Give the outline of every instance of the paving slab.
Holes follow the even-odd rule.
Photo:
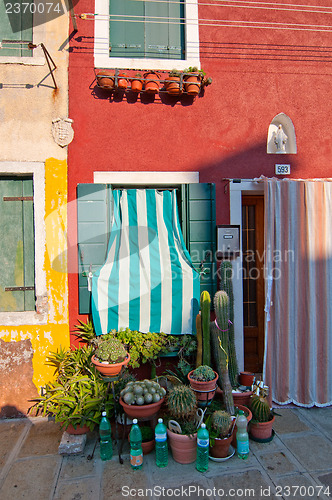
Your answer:
[[[283,451],[276,452],[266,453],[259,455],[259,460],[263,466],[271,476],[279,475],[288,473],[292,471],[298,471],[300,468],[303,472],[303,467],[299,464],[294,463],[294,458],[289,456]]]
[[[57,456],[49,456],[20,460],[14,462],[5,479],[1,489],[1,499],[6,500],[47,500],[53,492],[55,488],[55,482],[58,472],[61,458]]]
[[[255,499],[260,498],[271,498],[274,492],[274,486],[273,484],[266,474],[264,474],[259,470],[251,470],[244,472],[227,474],[214,478],[214,485],[216,489],[217,497],[221,499],[228,498],[236,499],[253,498]]]
[[[3,423],[0,427],[0,471],[6,462],[11,451],[16,444],[27,424],[27,422],[23,421],[19,422],[8,421]]]
[[[302,416],[302,415],[309,421],[322,430],[328,435],[332,437],[332,408],[321,408],[313,407],[308,411],[304,409],[299,409],[298,413]]]
[[[326,464],[332,464],[332,443],[326,440],[323,436],[315,434],[308,434],[300,438],[296,437],[284,437],[283,442],[287,447],[295,456],[300,463],[309,471],[317,471],[326,469]]]
[[[135,496],[141,499],[150,498],[152,497],[144,494],[144,491],[149,487],[149,483],[143,469],[134,471],[131,469],[129,459],[124,460],[123,465],[119,464],[117,458],[113,457],[113,459],[104,463],[103,468],[100,500],[115,500],[127,498],[131,500]],[[135,494],[130,494],[130,491],[135,492]],[[138,495],[141,491],[143,495]]]
[[[256,453],[260,453],[265,451],[268,452],[282,450],[284,446],[280,438],[275,434],[271,442],[265,443],[260,443],[250,439],[249,442],[250,451],[256,454]]]
[[[300,473],[295,473],[297,474],[292,474],[278,478],[275,482],[276,486],[276,494],[281,495],[284,499],[289,498],[293,500],[311,500],[319,495],[318,499],[319,498],[328,498],[323,495],[318,494],[322,491],[308,474]]]
[[[284,434],[288,433],[308,431],[312,430],[306,421],[302,419],[299,413],[295,411],[295,412],[291,409],[281,409],[279,408],[275,411],[279,414],[275,416],[275,421],[273,427],[275,431],[279,434]]]
[[[54,500],[91,500],[95,498],[99,498],[100,483],[98,478],[93,479],[91,478],[86,478],[78,480],[74,482],[60,482],[58,486],[54,496]],[[107,497],[112,499],[112,496]]]
[[[57,454],[63,431],[60,427],[60,424],[52,421],[44,421],[39,422],[35,419],[31,426],[27,437],[23,444],[19,454],[19,458],[39,455]]]
[[[70,456],[64,457],[61,465],[61,469],[59,477],[59,481],[74,479],[79,477],[92,476],[97,475],[98,471],[98,459],[87,460],[86,455],[78,456]]]

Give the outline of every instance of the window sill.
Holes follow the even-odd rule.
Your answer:
[[[45,64],[45,57],[41,56],[35,57],[26,57],[0,56],[0,64],[16,64],[32,66],[41,66]]]

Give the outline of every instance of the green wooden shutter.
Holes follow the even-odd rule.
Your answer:
[[[185,59],[184,46],[184,6],[183,2],[175,3],[169,2],[150,2],[126,0],[110,0],[110,57],[147,58]]]
[[[0,182],[0,217],[3,236],[0,240],[0,263],[1,267],[0,280],[0,311],[13,311],[17,312],[35,310],[34,278],[35,274],[34,257],[34,227],[33,204],[33,181],[31,177],[1,177]]]
[[[88,274],[91,266],[92,273],[104,263],[106,258],[110,227],[110,223],[112,212],[112,190],[110,185],[102,184],[78,184],[77,189],[78,241],[78,262],[79,284],[79,314],[90,314],[90,305],[91,293],[88,289]]]
[[[182,228],[185,242],[192,259],[194,267],[199,271],[202,260],[205,273],[201,275],[201,291],[206,290],[209,292],[212,298],[217,290],[217,282],[216,263],[215,259],[216,253],[216,219],[215,196],[215,185],[210,183],[182,184],[182,197],[181,210]]]
[[[14,0],[16,1],[11,3],[6,1],[0,2],[0,41],[7,40],[17,40],[29,42],[33,42],[33,17],[31,4],[33,4],[33,0]],[[2,48],[0,51],[0,56],[32,56],[32,50],[28,49],[26,45],[22,46],[18,45],[11,46],[15,48]]]

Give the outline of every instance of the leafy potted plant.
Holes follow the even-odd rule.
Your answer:
[[[250,407],[252,414],[252,419],[250,423],[250,437],[254,440],[262,442],[266,442],[270,441],[273,437],[272,429],[275,418],[270,408],[268,400],[264,396],[256,395],[252,395],[250,401]]]
[[[125,388],[120,393],[120,399],[119,401],[125,412],[129,417],[136,418],[146,418],[154,415],[159,411],[167,391],[156,382],[151,380],[146,379],[142,381],[132,382],[128,382]]]
[[[228,456],[228,451],[231,444],[232,439],[233,435],[233,428],[234,424],[233,420],[231,416],[227,411],[221,410],[216,410],[207,420],[207,427],[209,431],[210,441],[210,456],[217,458],[224,458]]]
[[[175,461],[182,464],[186,464],[194,462],[196,458],[197,434],[197,423],[195,419],[197,412],[197,407],[196,396],[190,387],[180,384],[169,390],[167,401],[167,406],[170,419],[168,422],[168,427],[167,432],[173,457]]]
[[[165,81],[165,88],[168,93],[172,95],[177,95],[182,93],[181,76],[181,72],[175,69],[171,70],[173,71],[170,71],[168,76],[166,80]]]
[[[188,375],[188,379],[191,387],[196,394],[198,401],[207,402],[211,401],[215,394],[216,384],[218,379],[218,375],[210,366],[206,365],[201,365],[194,370],[190,371]]]
[[[143,87],[143,83],[142,74],[138,72],[135,75],[130,81],[131,81],[131,90],[136,93],[138,93],[142,91]]]
[[[159,84],[160,74],[157,72],[153,71],[149,71],[145,73],[144,72],[145,85],[144,87],[146,92],[154,94],[157,94],[159,91]]]
[[[115,376],[120,373],[122,367],[127,365],[130,360],[130,356],[119,339],[112,337],[110,338],[102,339],[95,351],[91,359],[96,368],[102,375],[110,377]]]
[[[205,75],[204,71],[200,70],[196,67],[189,67],[188,69],[184,70],[184,77],[185,85],[184,83],[185,90],[189,95],[196,96],[200,92],[201,84],[204,75]]]
[[[108,395],[107,386],[101,379],[93,366],[91,366],[92,347],[88,346],[66,351],[61,349],[54,353],[50,353],[48,363],[56,367],[57,381],[46,384],[43,394],[38,398],[33,399],[34,404],[27,411],[36,415],[41,414],[55,417],[55,421],[61,423],[61,427],[70,433],[81,434],[93,429],[100,422],[102,410],[106,410],[109,415],[113,407],[113,397]]]

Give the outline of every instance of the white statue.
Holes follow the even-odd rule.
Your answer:
[[[277,153],[282,153],[286,152],[286,145],[288,138],[286,134],[284,133],[282,125],[280,124],[276,132],[274,132],[274,142],[276,146],[277,150]]]

